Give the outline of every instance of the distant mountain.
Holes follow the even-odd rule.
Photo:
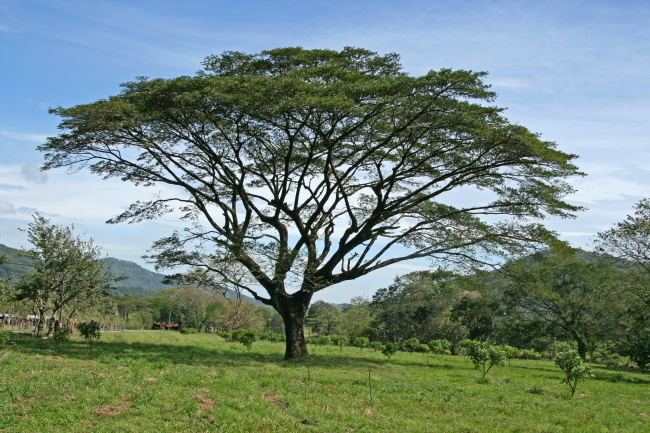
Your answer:
[[[115,283],[115,292],[118,294],[136,294],[145,296],[154,294],[157,291],[166,288],[178,286],[178,284],[166,284],[162,282],[166,277],[165,275],[148,270],[133,262],[110,257],[101,259],[108,274],[125,278]],[[33,267],[29,258],[20,255],[20,250],[16,249],[0,244],[0,254],[7,257],[6,263],[0,264],[0,278],[18,278],[33,271]],[[249,297],[242,295],[245,300],[260,305],[262,304]],[[234,293],[227,293],[226,296],[231,297],[235,297]]]

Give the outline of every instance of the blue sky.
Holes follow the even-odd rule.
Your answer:
[[[594,234],[623,218],[640,198],[650,194],[650,2],[620,1],[515,2],[511,1],[238,1],[52,1],[0,0],[0,201],[0,242],[13,246],[25,246],[24,233],[20,232],[36,209],[93,237],[108,255],[138,261],[151,242],[178,225],[171,219],[136,225],[107,226],[103,222],[146,193],[116,181],[104,181],[83,173],[71,177],[61,170],[43,174],[37,170],[42,158],[34,147],[56,131],[57,119],[47,113],[47,108],[92,101],[118,92],[118,84],[138,76],[165,77],[195,73],[206,55],[227,50],[257,51],[280,46],[339,48],[348,45],[401,54],[406,71],[417,74],[444,67],[489,71],[488,81],[499,95],[497,105],[508,107],[507,116],[558,143],[563,150],[580,155],[578,164],[589,176],[571,181],[578,190],[570,200],[589,209],[571,221],[550,220],[548,225],[576,246],[590,247]],[[374,289],[387,285],[395,274],[422,267],[421,262],[398,266],[324,292],[321,298],[341,302],[355,295],[371,295]]]

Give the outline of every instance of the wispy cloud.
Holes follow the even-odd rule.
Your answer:
[[[7,201],[3,200],[0,200],[0,214],[15,214],[16,212],[15,206],[11,203]]]
[[[0,136],[6,139],[15,140],[39,144],[44,143],[47,139],[48,135],[44,134],[24,132],[11,131],[5,130],[0,130]]]

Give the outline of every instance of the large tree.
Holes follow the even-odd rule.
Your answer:
[[[506,290],[505,298],[513,309],[517,308],[529,314],[532,320],[538,320],[560,329],[576,343],[580,355],[584,360],[597,340],[602,340],[616,334],[618,318],[621,312],[622,301],[619,286],[624,274],[603,260],[586,260],[582,255],[565,251],[558,254],[540,253],[506,264],[502,270],[511,280]],[[517,317],[517,310],[508,313]]]
[[[396,263],[417,258],[482,261],[506,253],[519,253],[532,244],[553,237],[535,219],[548,215],[569,216],[577,209],[562,200],[571,189],[562,179],[578,173],[572,157],[523,127],[506,121],[501,109],[490,104],[494,97],[480,72],[443,69],[415,77],[402,70],[397,54],[379,55],[363,49],[347,48],[340,51],[281,48],[254,54],[231,52],[207,57],[199,74],[169,79],[140,79],[124,84],[122,93],[92,103],[51,110],[62,118],[61,133],[39,148],[46,153],[45,168],[86,168],[103,177],[116,177],[138,185],[166,187],[152,200],[137,202],[110,222],[146,220],[178,209],[188,221],[187,229],[156,242],[152,253],[161,266],[189,265],[198,267],[278,310],[285,323],[286,359],[308,355],[303,332],[304,317],[314,293]]]
[[[623,346],[624,352],[628,355],[642,368],[650,368],[650,199],[646,198],[635,205],[634,213],[608,230],[599,234],[597,244],[599,249],[623,260],[626,265],[633,264],[634,269],[628,273],[628,277],[623,285],[632,295],[632,301],[622,318],[621,323],[625,331],[626,338]]]

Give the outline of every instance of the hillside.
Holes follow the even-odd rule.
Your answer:
[[[173,284],[164,284],[165,275],[148,270],[133,262],[110,257],[102,259],[105,269],[110,275],[124,277],[126,277],[115,284],[115,292],[119,294],[128,294],[150,295],[159,290],[166,288],[176,286]],[[0,255],[6,255],[7,261],[0,265],[0,278],[16,278],[29,273],[33,270],[30,259],[21,255],[19,250],[0,244]],[[248,296],[241,296],[246,300],[256,304],[261,304]],[[234,293],[228,293],[227,296],[234,296]]]

